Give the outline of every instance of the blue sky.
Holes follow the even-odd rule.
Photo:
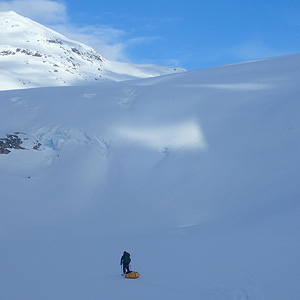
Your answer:
[[[34,0],[16,0],[14,1],[0,1],[0,11],[13,10],[21,15],[26,16],[71,38],[87,44],[91,46],[107,59],[137,63],[147,63],[179,66],[192,70],[256,59],[296,53],[300,52],[300,1],[234,0],[212,0],[208,1],[196,0],[168,0],[134,1],[130,0],[110,1],[92,1],[72,0],[56,1]]]

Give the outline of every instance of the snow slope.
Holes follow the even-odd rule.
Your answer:
[[[299,184],[300,108],[299,97],[300,55],[282,57],[159,77],[121,82],[107,82],[98,86],[41,88],[0,92],[0,138],[5,139],[7,134],[16,134],[23,142],[23,150],[10,148],[10,154],[0,154],[1,193],[0,226],[0,247],[1,251],[0,292],[4,299],[119,299],[126,296],[132,299],[275,300],[297,300],[300,296],[299,279],[300,227]],[[141,273],[139,280],[127,280],[120,276],[119,259],[124,249],[132,253],[132,267]]]
[[[89,85],[101,82],[103,79],[117,81],[157,76],[184,71],[184,69],[164,66],[148,65],[137,65],[106,60],[93,49],[86,45],[69,39],[60,34],[29,19],[21,16],[12,11],[10,12],[0,12],[0,90],[8,90],[39,87],[56,86]]]

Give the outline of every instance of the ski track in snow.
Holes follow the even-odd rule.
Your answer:
[[[86,99],[90,100],[95,98],[96,94],[83,94],[83,97]]]
[[[126,88],[124,89],[123,90],[123,91],[126,95],[126,97],[122,98],[120,102],[119,103],[121,106],[129,108],[132,106],[135,99],[136,98],[135,91],[134,89]]]
[[[210,288],[209,291],[215,293],[215,295],[217,298],[218,299],[238,300],[249,300],[253,299],[250,294],[251,294],[248,290],[242,289],[234,289],[218,287],[214,287],[216,288]],[[254,299],[258,299],[260,298],[256,298]]]

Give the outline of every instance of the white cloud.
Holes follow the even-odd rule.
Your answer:
[[[120,60],[124,61],[128,60],[124,53],[126,46],[125,42],[122,42],[122,38],[125,34],[125,32],[121,30],[110,27],[99,25],[91,25],[83,27],[77,27],[71,24],[61,24],[57,25],[52,25],[51,28],[56,31],[66,36],[71,39],[81,42],[92,47],[100,54],[106,59],[115,60]]]
[[[110,60],[127,62],[131,62],[129,58],[126,54],[127,49],[142,44],[151,43],[160,37],[128,37],[125,31],[120,29],[99,24],[84,26],[77,26],[68,13],[67,5],[63,1],[47,0],[10,0],[2,1],[0,0],[0,11],[13,11],[23,16],[31,19],[64,35],[69,38],[80,42],[90,46],[105,58]]]
[[[15,0],[11,1],[0,1],[0,11],[14,11],[19,14],[23,16],[27,17],[35,21],[43,23],[62,23],[66,22],[67,18],[66,7],[63,3],[55,1],[45,0]]]
[[[105,58],[112,60],[129,61],[125,54],[125,48],[127,48],[128,41],[123,42],[124,31],[111,27],[99,25],[91,25],[83,27],[79,27],[73,24],[71,18],[67,13],[67,7],[63,2],[47,0],[14,0],[12,1],[0,1],[0,11],[14,11],[22,16],[27,17],[48,27],[64,35],[69,38],[86,44],[92,47]]]
[[[274,49],[259,39],[255,38],[249,40],[238,46],[232,51],[234,55],[238,57],[238,59],[245,60],[258,59],[270,57],[274,57],[283,55],[287,54],[287,52],[282,50],[276,49]]]

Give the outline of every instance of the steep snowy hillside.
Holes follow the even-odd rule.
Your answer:
[[[158,76],[173,73],[185,71],[179,68],[150,65],[135,65],[110,61],[105,59],[91,48],[81,43],[73,41],[52,30],[45,27],[27,18],[25,18],[13,12],[0,12],[0,90],[19,89],[37,87],[93,84],[102,79],[117,81]]]
[[[5,299],[70,299],[74,300],[103,299],[118,300],[122,298],[167,300],[197,299],[210,300],[298,300],[300,296],[299,282],[300,224],[299,184],[300,146],[300,55],[288,56],[160,77],[118,82],[105,82],[98,86],[41,88],[0,92],[0,157],[1,193],[0,206],[1,296]],[[132,268],[140,271],[142,277],[135,281],[129,281],[120,276],[119,258],[125,249],[132,254]]]

